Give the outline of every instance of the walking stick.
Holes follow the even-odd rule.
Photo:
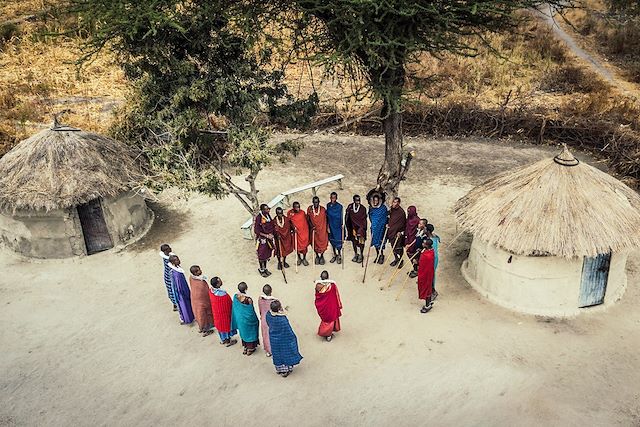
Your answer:
[[[407,273],[407,277],[404,280],[400,290],[397,295],[395,299],[397,302],[404,289],[407,283],[410,276]],[[420,252],[416,252],[411,258],[412,259]]]
[[[313,274],[315,278],[316,270],[316,266],[317,254],[315,251],[315,235],[316,231],[314,228],[312,231],[312,249],[314,252],[313,269]]]
[[[383,250],[386,237],[388,229],[388,226],[385,226],[385,228],[381,242],[380,249],[374,260],[374,263],[377,263],[379,257]],[[373,232],[372,234],[372,239],[373,237]]]
[[[296,254],[295,271],[297,275],[298,273],[298,262],[299,258],[297,240],[297,231],[298,230],[294,229],[294,249]]]
[[[339,254],[339,255],[341,259],[341,267],[344,271],[344,267],[345,261],[343,258],[344,246],[345,241],[344,239],[345,235],[344,230],[344,220],[342,220],[341,229],[341,248]]]
[[[364,266],[364,272],[363,276],[362,283],[365,283],[366,273],[367,271],[369,258],[371,250],[371,246],[369,246],[367,255],[366,260],[366,262]]]
[[[381,267],[381,271],[379,276],[378,281],[381,281],[387,270],[390,266],[390,264],[387,266],[383,266]],[[396,238],[392,247],[392,251],[394,251],[395,248],[399,238],[400,237],[400,233],[397,233]],[[404,253],[402,258],[401,256],[401,261],[404,256]]]
[[[285,268],[283,259],[282,254],[283,254],[281,242],[279,236],[276,240],[278,245],[280,257],[279,258],[279,262],[281,266],[281,270],[284,280],[285,284],[288,284],[285,272]]]
[[[393,282],[393,281],[395,277],[401,269],[397,269],[394,273],[389,280],[387,284],[387,288],[389,288]],[[416,256],[418,253],[417,251],[413,256],[409,258],[409,265],[413,266],[412,265],[412,261]],[[408,275],[407,276],[408,278]]]

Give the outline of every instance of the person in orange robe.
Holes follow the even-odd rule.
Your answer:
[[[309,243],[309,226],[307,216],[300,208],[300,204],[297,201],[293,203],[293,208],[287,212],[287,216],[290,220],[295,234],[297,254],[298,258],[297,262],[298,266],[302,264],[308,267],[309,263],[306,259]]]
[[[433,241],[429,238],[422,240],[422,249],[418,266],[418,280],[417,278],[419,299],[425,299],[425,306],[421,309],[421,313],[428,313],[433,307],[432,294],[433,288],[434,270],[435,272],[434,264],[435,254],[433,248]]]
[[[341,330],[340,320],[342,304],[336,283],[329,279],[329,275],[326,270],[321,273],[321,279],[315,282],[315,305],[319,316],[321,320],[318,330],[318,335],[325,338],[327,342],[334,338],[334,333]]]
[[[203,336],[208,336],[214,332],[214,326],[211,304],[209,296],[209,287],[206,276],[203,275],[200,267],[196,265],[190,266],[190,274],[189,283],[191,290],[191,304],[195,319],[199,327],[199,331]]]
[[[328,223],[326,209],[320,205],[320,197],[314,196],[312,200],[312,205],[307,208],[307,215],[311,228],[313,248],[315,255],[315,264],[325,265],[324,253],[327,249],[329,240],[328,235]]]
[[[294,248],[293,237],[293,231],[290,219],[286,216],[285,216],[282,208],[278,207],[276,210],[275,225],[276,253],[278,257],[278,270],[291,267],[286,261],[286,257],[293,252]]]

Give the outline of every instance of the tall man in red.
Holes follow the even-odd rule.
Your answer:
[[[318,314],[321,320],[318,331],[318,335],[325,338],[328,342],[332,340],[335,332],[340,331],[340,320],[342,305],[337,286],[332,280],[329,280],[329,275],[327,271],[321,272],[321,280],[315,281],[315,303]]]
[[[309,264],[306,259],[309,243],[309,226],[307,216],[304,211],[301,211],[299,202],[293,202],[293,208],[287,212],[287,216],[290,220],[294,231],[295,239],[294,245],[297,250],[297,258],[298,256],[297,264],[308,266]]]
[[[312,237],[313,249],[316,255],[315,260],[315,264],[325,265],[324,253],[327,249],[329,240],[328,237],[328,223],[326,209],[320,205],[320,197],[314,196],[312,200],[312,205],[307,208],[307,215],[311,229]]]
[[[359,195],[353,195],[353,203],[351,203],[347,206],[345,216],[345,225],[347,233],[347,240],[351,240],[355,254],[352,261],[358,263],[362,263],[364,259],[364,255],[363,255],[366,238],[367,222],[367,211],[365,207],[361,205],[361,200]]]
[[[430,238],[425,238],[422,242],[422,250],[418,266],[418,280],[417,278],[419,299],[425,299],[425,306],[421,309],[421,313],[427,313],[433,308],[432,296],[434,273],[435,269],[434,264],[435,255],[432,247],[433,243]]]
[[[289,265],[286,261],[286,257],[293,252],[294,248],[292,231],[293,231],[290,219],[286,216],[285,216],[282,207],[276,208],[275,227],[275,237],[276,253],[278,257],[278,270],[285,268],[289,268]]]

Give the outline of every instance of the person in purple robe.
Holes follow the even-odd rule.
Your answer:
[[[267,263],[271,257],[275,246],[274,239],[275,225],[269,213],[270,209],[268,205],[262,204],[260,207],[260,212],[256,217],[254,223],[254,233],[256,237],[256,248],[259,265],[258,273],[263,277],[267,277],[272,274],[267,268]]]
[[[170,255],[168,265],[171,270],[171,282],[174,295],[176,299],[178,310],[182,324],[191,324],[194,320],[194,316],[191,305],[191,298],[190,291],[184,270],[180,266],[180,258],[176,255]]]

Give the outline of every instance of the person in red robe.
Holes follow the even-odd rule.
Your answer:
[[[347,206],[345,214],[345,224],[347,235],[347,240],[351,240],[355,254],[352,261],[358,263],[362,263],[364,259],[364,250],[366,238],[367,222],[367,211],[365,207],[361,205],[361,200],[359,195],[353,195],[353,203],[351,203]]]
[[[210,290],[209,294],[214,320],[214,325],[217,330],[220,337],[220,343],[228,347],[229,347],[237,343],[237,340],[232,338],[237,334],[237,331],[231,329],[231,322],[232,302],[231,298],[227,292],[221,288],[223,283],[219,277],[213,277],[210,282]]]
[[[433,305],[432,296],[434,273],[434,266],[435,254],[432,246],[433,244],[432,240],[426,237],[422,242],[422,246],[423,248],[420,257],[418,268],[418,277],[417,281],[418,285],[418,291],[419,299],[425,299],[425,306],[421,308],[421,313],[427,313],[432,309]]]
[[[307,212],[312,235],[313,249],[315,253],[315,264],[325,265],[324,253],[327,249],[329,241],[327,213],[325,207],[321,206],[319,197],[314,196],[312,200],[312,205],[308,207]]]
[[[284,215],[284,210],[280,207],[276,208],[275,227],[275,233],[276,253],[278,257],[278,270],[285,268],[289,268],[290,266],[286,261],[286,257],[293,252],[294,248],[293,237],[293,231],[290,219]]]
[[[337,286],[335,282],[329,279],[329,275],[327,271],[321,272],[321,280],[315,281],[315,305],[319,316],[321,320],[318,331],[318,335],[325,338],[328,342],[332,340],[334,336],[334,332],[340,331],[340,320],[342,304]]]
[[[210,335],[214,332],[213,320],[211,304],[209,294],[209,285],[206,277],[203,274],[201,269],[197,264],[190,267],[189,283],[191,294],[191,304],[195,319],[199,327],[199,331],[203,337]]]
[[[296,241],[295,242],[295,249],[297,249],[297,258],[298,256],[297,264],[308,266],[309,264],[306,259],[309,243],[309,226],[307,216],[300,208],[300,204],[297,201],[293,203],[293,208],[287,212],[287,216],[290,220],[294,231]]]

